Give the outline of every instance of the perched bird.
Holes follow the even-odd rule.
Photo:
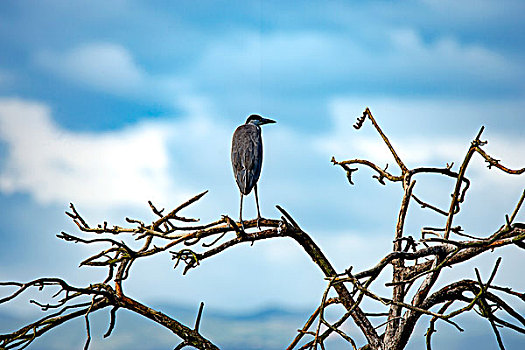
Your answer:
[[[246,123],[238,127],[233,134],[232,140],[231,159],[235,178],[240,191],[240,222],[244,231],[244,224],[242,218],[243,196],[249,194],[254,188],[257,210],[257,225],[260,230],[259,222],[261,218],[258,200],[257,186],[257,182],[260,176],[263,158],[263,148],[261,132],[261,125],[275,123],[274,120],[264,118],[256,114],[252,114],[247,118]]]

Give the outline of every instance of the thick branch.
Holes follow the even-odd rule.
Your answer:
[[[356,324],[361,330],[372,347],[377,348],[380,346],[380,339],[376,331],[361,309],[356,304],[346,287],[342,284],[336,284],[334,287],[343,306],[348,310],[353,310],[351,316]],[[286,233],[300,245],[321,270],[324,274],[326,278],[332,278],[337,276],[337,273],[323,253],[308,234],[296,227],[295,230],[291,230]],[[286,216],[290,215],[280,207],[276,207]]]
[[[125,308],[137,313],[171,330],[175,334],[184,340],[185,343],[198,349],[207,350],[218,350],[219,348],[205,338],[201,336],[196,326],[196,329],[192,329],[175,320],[161,312],[152,309],[137,301],[124,296],[116,300],[119,307]]]

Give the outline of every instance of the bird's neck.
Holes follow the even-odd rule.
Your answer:
[[[247,125],[253,125],[258,129],[260,130],[260,124],[258,122],[254,121],[249,121],[251,122],[247,123]]]

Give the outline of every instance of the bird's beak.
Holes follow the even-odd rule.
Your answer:
[[[261,123],[261,124],[265,124],[276,123],[276,121],[270,119],[264,118],[262,118]]]

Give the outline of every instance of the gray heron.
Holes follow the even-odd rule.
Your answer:
[[[244,226],[242,218],[243,197],[249,194],[253,187],[257,209],[257,225],[260,230],[259,222],[261,218],[258,200],[257,186],[257,182],[260,176],[263,158],[263,148],[261,132],[261,125],[275,123],[274,120],[264,118],[256,114],[252,114],[247,118],[246,123],[238,127],[235,131],[232,138],[231,160],[235,179],[240,191],[240,215],[239,220],[244,231]]]

